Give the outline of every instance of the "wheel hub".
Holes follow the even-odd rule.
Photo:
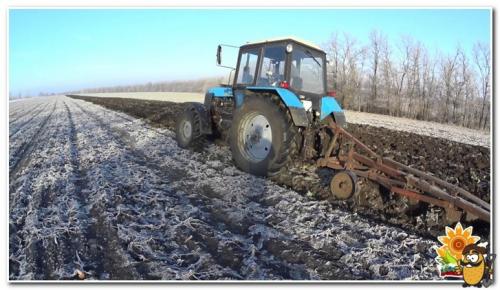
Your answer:
[[[255,114],[250,116],[242,123],[242,127],[240,131],[240,137],[242,140],[244,152],[246,153],[248,159],[257,162],[265,159],[268,155],[271,149],[272,141],[272,130],[269,122],[265,116],[259,114]]]
[[[355,182],[353,177],[347,171],[343,171],[334,175],[331,181],[330,186],[331,191],[334,196],[338,199],[344,200],[351,197],[355,190]]]
[[[185,138],[188,139],[191,137],[192,133],[192,127],[190,122],[186,121],[182,124],[182,132]]]

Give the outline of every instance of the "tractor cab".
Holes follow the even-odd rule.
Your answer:
[[[233,158],[237,166],[244,171],[258,175],[276,176],[283,171],[290,160],[300,154],[305,157],[322,155],[329,136],[322,131],[324,125],[334,123],[342,127],[345,122],[344,113],[334,97],[328,95],[326,88],[326,53],[316,45],[292,37],[248,43],[239,47],[231,46],[239,49],[238,58],[235,67],[222,65],[222,47],[228,45],[219,45],[217,49],[217,66],[230,68],[235,72],[234,77],[228,84],[207,89],[204,102],[189,104],[177,123],[176,134],[179,145],[184,148],[200,146],[201,136],[208,135],[220,137],[229,143]]]
[[[256,94],[272,94],[278,96],[291,115],[294,124],[299,127],[305,127],[323,120],[330,116],[341,125],[345,124],[345,119],[341,108],[334,98],[327,92],[326,71],[326,53],[319,47],[314,44],[291,37],[253,42],[237,47],[239,51],[234,77],[227,86],[214,88],[207,90],[210,95],[206,100],[211,101],[211,98],[232,97],[236,109],[242,105],[249,92]],[[217,52],[217,65],[225,67],[221,63],[221,54],[223,45],[219,45]]]
[[[233,84],[233,88],[238,89],[255,86],[260,87],[274,87],[287,89],[306,98],[317,97],[326,95],[326,55],[319,47],[293,38],[284,38],[286,39],[271,40],[251,43],[241,46]]]

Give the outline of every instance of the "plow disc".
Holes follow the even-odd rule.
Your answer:
[[[323,158],[317,160],[317,166],[335,169],[336,173],[331,180],[330,189],[334,197],[341,200],[348,199],[355,192],[356,176],[364,177],[383,186],[391,192],[405,197],[411,201],[422,202],[444,208],[448,220],[460,220],[464,213],[467,220],[479,219],[490,223],[490,204],[471,193],[455,185],[451,184],[432,175],[387,158],[382,157],[374,152],[367,146],[331,120],[326,128],[332,132],[333,136]]]
[[[344,200],[350,198],[355,191],[356,183],[356,176],[352,172],[346,171],[340,171],[334,175],[331,181],[330,185],[330,189],[332,193],[337,199]]]

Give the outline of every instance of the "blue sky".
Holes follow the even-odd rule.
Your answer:
[[[327,43],[334,31],[346,32],[366,44],[371,30],[376,29],[386,34],[392,43],[396,44],[402,35],[409,35],[425,44],[431,50],[437,49],[445,53],[451,53],[459,42],[469,52],[476,41],[491,44],[490,10],[426,9],[401,9],[397,10],[379,9],[354,9],[248,10],[208,9],[188,10],[166,9],[39,9],[11,9],[9,13],[9,85],[11,94],[36,94],[41,91],[56,92],[101,86],[144,83],[150,81],[178,80],[227,75],[228,70],[214,66],[216,46],[220,43],[240,45],[248,41],[291,35],[314,42],[320,45]],[[226,62],[232,60],[226,52]]]

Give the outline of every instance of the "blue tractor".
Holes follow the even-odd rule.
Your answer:
[[[239,47],[238,59],[233,78],[228,85],[210,88],[206,93],[204,103],[189,103],[176,123],[176,138],[180,147],[187,148],[199,146],[203,136],[210,135],[223,139],[229,144],[235,164],[244,171],[261,176],[274,176],[286,169],[286,165],[295,158],[318,158],[323,155],[332,136],[322,129],[329,121],[343,127],[345,123],[344,113],[333,94],[327,92],[326,53],[316,45],[290,37],[249,43]],[[218,46],[217,53],[217,64],[221,66],[222,45]]]

